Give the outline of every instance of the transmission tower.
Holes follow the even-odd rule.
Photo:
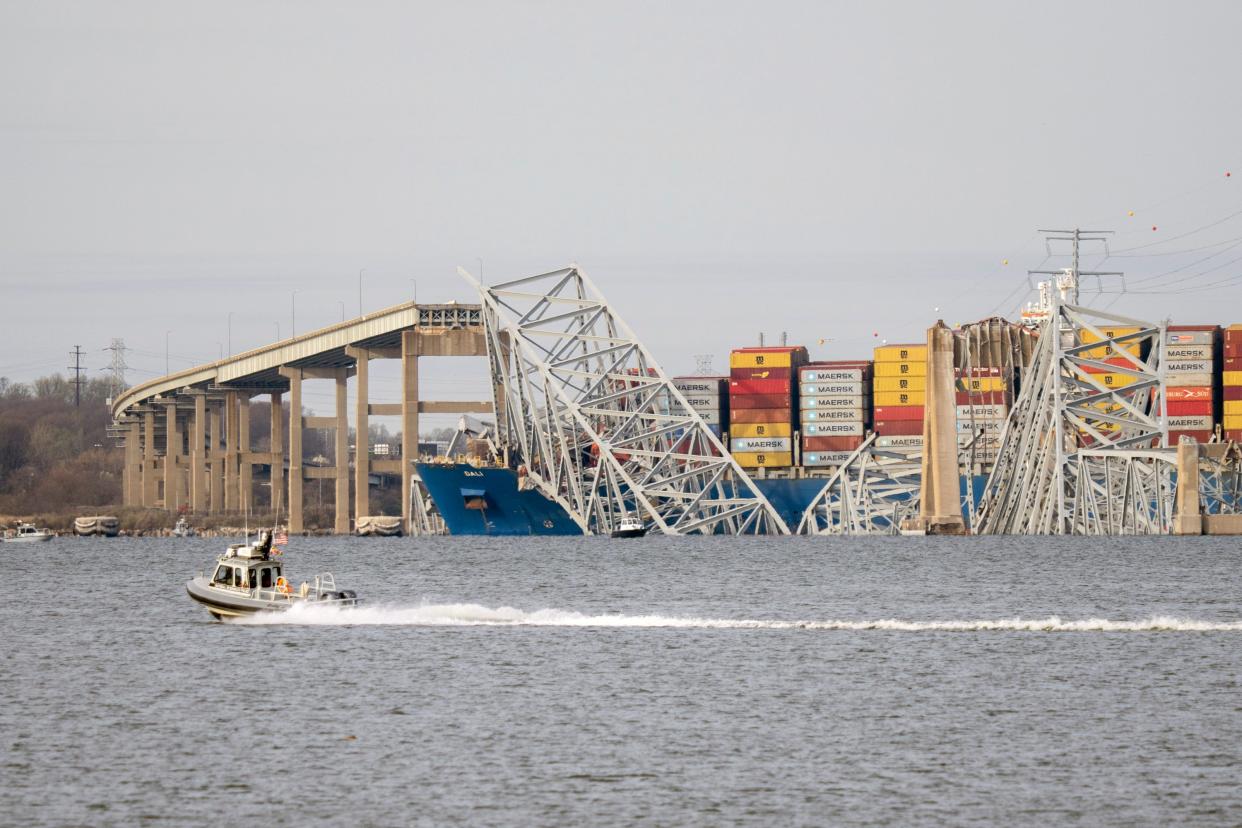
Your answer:
[[[113,338],[109,347],[103,350],[112,351],[112,357],[107,370],[111,371],[114,396],[127,387],[125,372],[129,367],[125,360],[125,353],[127,349],[122,338]]]
[[[75,407],[80,407],[81,387],[83,382],[81,375],[84,369],[81,363],[82,351],[80,345],[75,345],[74,350],[71,354],[75,360],[75,366],[69,366],[69,370],[74,371],[75,376],[72,381],[75,387]]]
[[[695,355],[696,365],[696,375],[703,376],[709,376],[713,374],[713,355],[708,354]]]

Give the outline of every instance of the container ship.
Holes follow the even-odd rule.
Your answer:
[[[875,450],[917,457],[923,448],[928,354],[926,344],[915,342],[878,345],[866,359],[812,360],[806,346],[737,347],[729,355],[729,375],[673,376],[672,383],[792,528],[830,475],[870,440]],[[520,470],[476,461],[417,464],[423,530],[459,535],[573,535],[582,531],[565,510],[525,484]],[[1166,407],[1170,446],[1185,435],[1201,443],[1242,440],[1242,325],[1169,325],[1166,334]],[[963,499],[970,490],[976,502],[999,451],[1001,435],[1021,385],[1021,353],[1029,351],[1038,329],[1032,324],[995,319],[974,323],[963,338],[968,343],[954,371],[957,432],[963,460]],[[1124,366],[1129,360],[1105,344],[1087,354],[1105,366]],[[1103,367],[1092,369],[1105,386],[1123,386],[1133,377]],[[1110,339],[1138,331],[1111,327],[1100,331]],[[1115,426],[1104,420],[1087,422],[1103,434]],[[1135,357],[1146,358],[1137,345],[1122,345]],[[1092,443],[1086,428],[1080,436],[1083,446]],[[1084,331],[1085,344],[1101,340]]]

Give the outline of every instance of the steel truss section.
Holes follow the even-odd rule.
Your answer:
[[[1242,445],[1230,443],[1209,445],[1208,450],[1201,450],[1199,457],[1200,479],[1200,500],[1204,514],[1212,515],[1237,514],[1242,513]]]
[[[1001,447],[981,500],[975,531],[986,534],[1109,534],[1114,528],[1152,526],[1154,531],[1168,531],[1171,515],[1163,506],[1140,518],[1151,505],[1139,501],[1158,489],[1164,471],[1147,473],[1134,464],[1145,463],[1162,469],[1175,456],[1173,450],[1159,449],[1167,444],[1167,421],[1163,409],[1165,326],[1065,303],[1053,290],[1051,311],[1043,324],[1036,353],[1021,379],[1021,389],[1001,437]],[[1116,488],[1116,463],[1100,459],[1107,452],[1154,451],[1151,457],[1125,459],[1125,454],[1112,454],[1126,465],[1125,484]],[[1106,494],[1124,498],[1105,507],[1098,499]],[[1100,515],[1131,515],[1120,524]],[[1131,329],[1117,336],[1109,336],[1104,329]],[[1112,387],[1102,379],[1106,373],[1116,380]],[[1137,344],[1139,355],[1130,352]]]
[[[904,519],[918,517],[921,491],[921,450],[907,452],[902,450],[876,448],[874,433],[828,478],[823,487],[806,509],[797,530],[800,535],[897,534]]]
[[[500,439],[512,465],[546,496],[561,505],[587,535],[613,532],[626,514],[636,514],[664,534],[789,534],[788,526],[586,275],[574,265],[565,269],[485,287],[463,270],[458,271],[479,290],[494,387]]]
[[[1069,460],[1075,470],[1070,533],[1081,535],[1135,535],[1168,534],[1172,529],[1176,492],[1175,478],[1176,452],[1158,449],[1143,451],[1083,449]]]

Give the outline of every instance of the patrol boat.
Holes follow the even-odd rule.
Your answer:
[[[50,530],[37,528],[34,524],[19,522],[16,531],[3,537],[3,542],[9,543],[50,541],[56,534]]]
[[[302,582],[296,589],[284,575],[279,549],[273,550],[271,533],[263,530],[255,542],[231,545],[216,561],[214,572],[209,576],[202,572],[185,584],[189,597],[203,605],[214,618],[246,616],[261,612],[284,611],[301,604],[352,607],[360,602],[354,591],[337,589],[334,577],[330,572],[316,575],[313,582]]]

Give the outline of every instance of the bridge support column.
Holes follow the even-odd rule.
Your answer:
[[[270,395],[270,448],[271,458],[270,485],[271,509],[278,523],[284,502],[284,465],[283,418],[283,395],[279,392],[275,392]]]
[[[303,513],[303,493],[302,440],[303,432],[302,409],[302,369],[282,367],[280,372],[289,379],[290,387],[289,442],[288,530],[291,534],[304,532]]]
[[[196,514],[203,514],[208,508],[207,447],[207,437],[206,433],[207,419],[206,396],[198,392],[194,397],[194,416],[190,452],[190,501],[192,511]]]
[[[181,476],[182,456],[182,437],[175,403],[170,402],[166,404],[166,442],[164,464],[164,509],[175,514],[182,503],[183,487]]]
[[[1199,456],[1199,446],[1197,442],[1183,438],[1177,445],[1177,486],[1173,527],[1173,535],[1203,535],[1203,519],[1201,513],[1199,485],[1200,481]]]
[[[355,412],[356,426],[354,484],[355,490],[354,503],[355,528],[360,518],[370,515],[369,496],[369,478],[370,464],[369,441],[369,365],[370,353],[369,349],[350,346],[345,349],[347,355],[356,360],[356,405]]]
[[[334,509],[334,533],[340,535],[350,534],[349,495],[349,468],[347,402],[347,383],[348,373],[346,368],[341,368],[336,371],[335,382],[335,414],[336,418],[335,437],[335,486]]]
[[[236,392],[230,391],[225,394],[225,428],[227,445],[225,450],[224,473],[224,488],[225,510],[230,513],[238,512],[238,442],[239,420],[238,397]]]
[[[420,351],[420,331],[402,331],[402,399],[401,403],[402,419],[401,483],[402,501],[402,528],[407,537],[412,533],[411,516],[411,478],[414,462],[418,459],[419,415],[418,359]]]
[[[250,429],[250,400],[247,394],[241,393],[238,397],[237,403],[238,413],[238,442],[239,446],[238,501],[239,508],[244,515],[248,515],[253,511],[251,450]]]
[[[210,432],[208,441],[209,449],[208,456],[210,463],[210,504],[209,509],[212,514],[220,514],[224,507],[223,488],[224,472],[222,448],[222,420],[220,408],[214,402],[210,407]]]
[[[141,499],[140,487],[139,483],[141,479],[140,428],[136,421],[127,422],[125,434],[125,453],[123,481],[123,505],[128,506],[138,505]]]
[[[953,333],[942,321],[927,330],[927,378],[920,511],[919,524],[929,534],[967,534],[962,514],[960,490],[960,471],[957,448]]]
[[[157,500],[157,478],[155,468],[155,413],[148,411],[143,414],[142,479],[142,505],[147,508],[154,508]]]

